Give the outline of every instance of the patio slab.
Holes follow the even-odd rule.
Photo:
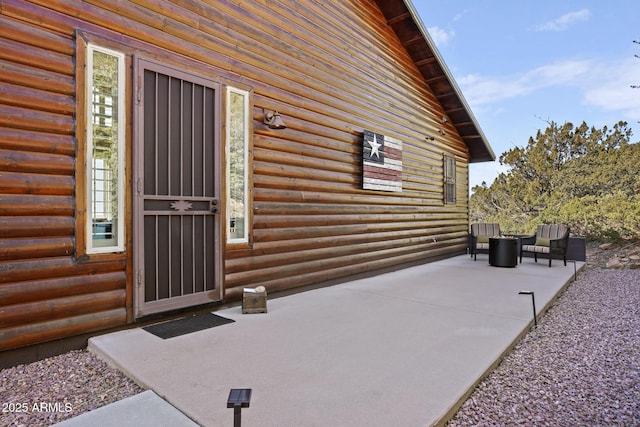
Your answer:
[[[353,426],[430,425],[440,423],[466,398],[478,382],[532,325],[531,297],[517,294],[521,290],[534,290],[538,311],[542,312],[564,286],[574,277],[574,264],[564,267],[560,260],[551,267],[527,258],[515,268],[489,267],[485,255],[474,262],[467,256],[460,256],[376,276],[268,300],[268,314],[242,314],[240,306],[214,312],[221,316],[235,319],[233,323],[165,340],[138,328],[92,338],[89,343],[90,350],[120,369],[145,388],[149,389],[202,426],[232,425],[234,411],[225,407],[230,388],[252,388],[253,393],[250,407],[242,410],[243,426]]]
[[[150,389],[134,396],[113,403],[70,419],[57,423],[53,427],[137,427],[144,426],[167,427],[195,427],[199,426],[158,396]]]

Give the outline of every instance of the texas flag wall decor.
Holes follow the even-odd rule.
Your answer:
[[[398,192],[402,192],[402,142],[396,139],[369,131],[365,130],[363,137],[363,189]]]

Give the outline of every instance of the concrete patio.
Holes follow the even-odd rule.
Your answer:
[[[515,268],[489,267],[486,253],[474,261],[467,256],[460,256],[376,276],[269,300],[267,314],[242,314],[240,306],[217,311],[217,315],[234,319],[233,323],[165,340],[138,328],[91,338],[90,349],[163,399],[141,399],[139,405],[129,405],[131,411],[157,411],[157,406],[174,407],[186,416],[182,425],[190,425],[192,420],[203,426],[233,425],[233,410],[226,407],[230,388],[253,388],[250,407],[242,410],[243,426],[410,426],[438,424],[451,415],[478,383],[533,324],[531,296],[517,294],[522,290],[534,290],[538,312],[543,312],[574,275],[574,264],[556,261],[550,269],[546,263],[526,259]],[[133,425],[121,401],[119,406],[102,408],[70,420],[64,425]],[[142,426],[138,415],[134,425]]]

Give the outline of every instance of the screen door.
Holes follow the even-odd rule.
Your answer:
[[[138,58],[136,62],[134,97],[136,108],[134,140],[134,280],[136,284],[136,317],[158,312],[196,305],[221,299],[221,267],[219,202],[220,198],[220,86],[215,82]]]

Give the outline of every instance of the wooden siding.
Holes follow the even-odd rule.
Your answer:
[[[125,324],[126,316],[126,286],[125,265],[122,261],[85,264],[75,258],[75,166],[76,162],[75,115],[75,38],[71,30],[63,34],[6,15],[8,5],[0,1],[0,137],[0,351]]]
[[[398,264],[462,252],[466,246],[468,165],[468,149],[453,129],[445,126],[446,138],[438,136],[442,125],[438,120],[444,112],[395,35],[390,33],[383,17],[374,5],[355,2],[353,6],[330,4],[321,6],[305,5],[284,14],[296,24],[284,40],[271,42],[276,50],[280,41],[304,47],[304,53],[288,60],[286,69],[298,71],[286,76],[287,82],[272,95],[256,90],[254,97],[256,106],[255,117],[259,121],[262,107],[278,109],[288,127],[285,131],[270,130],[256,121],[253,154],[254,193],[252,246],[247,249],[227,249],[225,295],[236,298],[244,286],[264,285],[271,290],[285,289]],[[369,129],[402,140],[404,145],[403,192],[395,195],[361,190],[361,146],[363,129]],[[458,173],[459,205],[443,206],[443,153],[456,156],[459,166]],[[310,26],[299,14],[320,17],[324,27]],[[437,137],[435,142],[425,140],[426,135]]]
[[[253,89],[252,186],[252,221],[249,245],[226,247],[224,299],[239,299],[242,287],[264,285],[272,292],[400,264],[461,253],[466,249],[468,221],[467,204],[469,149],[452,124],[439,121],[445,112],[374,0],[323,2],[291,0],[212,1],[110,0],[0,0],[0,350],[7,349],[125,324],[131,317],[131,242],[124,256],[79,256],[78,209],[82,207],[83,176],[75,176],[83,147],[76,146],[82,129],[76,129],[76,101],[83,99],[83,88],[76,84],[76,37],[78,30],[107,41],[115,48],[202,73],[223,83]],[[403,141],[403,192],[391,194],[362,189],[362,131],[368,129]],[[457,158],[457,205],[443,204],[443,155]],[[262,124],[263,108],[279,111],[288,128],[274,131]]]

